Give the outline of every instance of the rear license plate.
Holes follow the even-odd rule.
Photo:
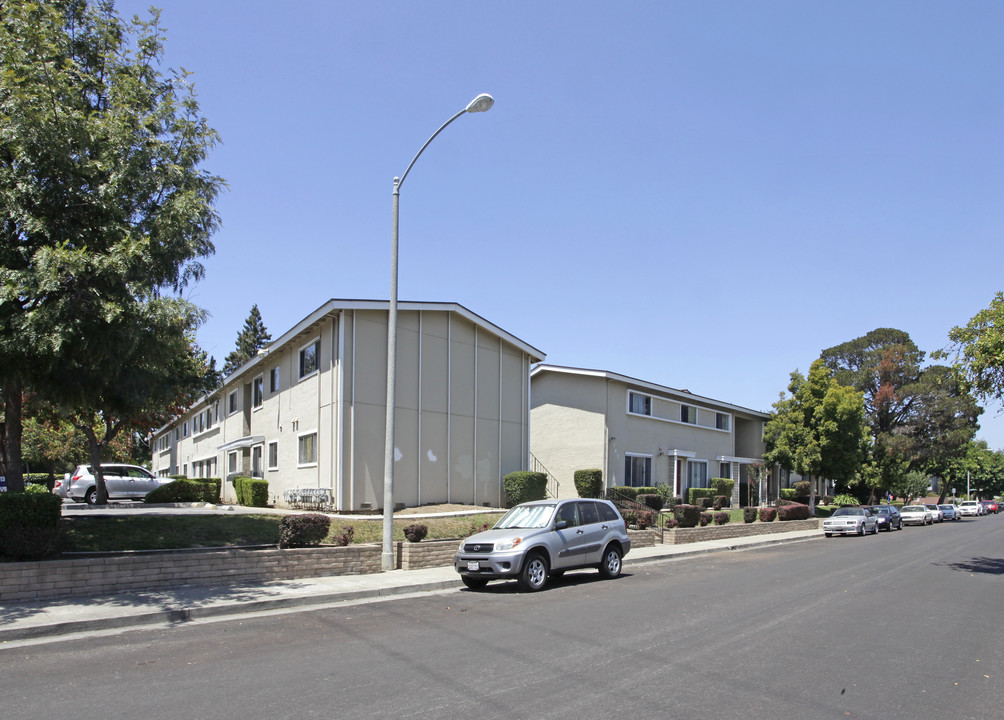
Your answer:
[[[476,561],[469,561],[467,564],[468,571],[480,571],[480,563]]]

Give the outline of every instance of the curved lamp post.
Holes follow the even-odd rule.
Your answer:
[[[393,484],[395,452],[396,356],[397,332],[399,196],[400,189],[415,163],[429,144],[450,124],[466,113],[485,112],[493,106],[494,101],[490,94],[479,94],[464,108],[439,127],[416,154],[402,176],[393,178],[391,273],[391,284],[388,322],[387,363],[387,390],[384,469],[383,534],[381,565],[384,571],[394,569],[393,536]]]

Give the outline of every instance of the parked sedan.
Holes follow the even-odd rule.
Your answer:
[[[942,512],[945,520],[961,520],[961,515],[958,506],[951,504],[942,504],[938,506]]]
[[[991,513],[998,514],[999,508],[998,504],[996,500],[985,500],[981,502],[984,506],[987,514]]]
[[[823,529],[826,537],[830,537],[835,534],[851,534],[864,535],[868,533],[878,534],[877,518],[865,507],[841,507],[834,511],[832,515],[823,521]]]
[[[959,504],[960,514],[963,516],[977,516],[982,514],[982,507],[979,502],[971,500],[966,500]]]
[[[901,520],[903,525],[928,525],[933,523],[932,517],[930,511],[925,507],[921,505],[908,505],[900,509]]]
[[[902,529],[902,520],[899,511],[896,507],[889,505],[878,505],[868,508],[874,516],[875,515],[877,523],[879,529],[889,531]]]
[[[937,504],[925,504],[924,506],[931,512],[932,516],[932,522],[937,523],[943,522],[944,518],[944,514],[940,508]]]

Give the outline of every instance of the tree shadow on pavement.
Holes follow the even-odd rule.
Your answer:
[[[976,557],[964,561],[954,562],[936,563],[936,565],[946,566],[955,570],[963,572],[997,575],[1004,575],[1004,558]]]

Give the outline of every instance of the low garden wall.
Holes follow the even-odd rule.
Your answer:
[[[728,539],[751,536],[772,534],[819,529],[820,519],[800,520],[745,523],[730,523],[718,526],[714,525],[692,528],[678,528],[665,530],[663,538],[663,544],[683,544],[709,540]]]

